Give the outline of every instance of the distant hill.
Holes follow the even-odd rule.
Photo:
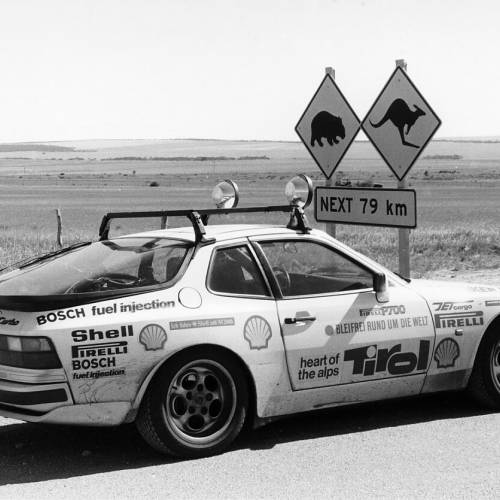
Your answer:
[[[58,145],[51,143],[34,143],[30,142],[26,143],[25,142],[21,143],[8,143],[0,144],[0,152],[24,152],[28,151],[39,152],[89,152],[89,150],[84,150],[73,147]]]
[[[229,160],[263,160],[270,159],[276,161],[311,160],[309,153],[301,142],[252,140],[184,139],[95,139],[91,140],[16,143],[0,144],[0,158],[12,160],[89,160],[98,161],[102,160],[127,161],[196,161],[215,162],[222,159]],[[453,158],[460,157],[466,160],[500,160],[500,136],[490,137],[471,137],[443,138],[432,141],[425,150],[425,155]],[[379,160],[380,156],[370,142],[361,140],[353,142],[346,155],[345,160]]]

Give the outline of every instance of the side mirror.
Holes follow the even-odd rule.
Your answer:
[[[389,296],[387,284],[387,279],[385,273],[375,273],[373,277],[373,287],[376,294],[376,298],[379,303],[384,303],[389,301]]]

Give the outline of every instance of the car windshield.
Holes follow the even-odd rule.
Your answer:
[[[106,241],[101,241],[41,260],[6,273],[0,276],[0,295],[53,295],[103,292],[128,288],[143,287],[165,284],[173,280],[177,275],[192,244],[184,241],[164,238],[137,238],[122,238]]]

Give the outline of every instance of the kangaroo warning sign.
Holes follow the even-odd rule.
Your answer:
[[[406,189],[372,189],[321,187],[315,187],[315,217],[318,222],[330,222],[346,224],[371,225],[378,226],[416,228],[416,194],[414,190]]]
[[[377,150],[399,180],[404,178],[441,124],[440,120],[402,68],[398,66],[391,76],[383,89],[362,122],[362,128]]]
[[[295,130],[326,178],[330,178],[345,154],[360,129],[360,121],[331,76],[327,74],[320,85],[297,124]]]

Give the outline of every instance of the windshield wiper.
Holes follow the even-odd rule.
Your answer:
[[[8,269],[14,270],[15,269],[21,269],[33,264],[37,263],[50,258],[81,247],[86,246],[91,244],[93,242],[80,242],[58,250],[39,256],[27,258],[17,262],[0,269],[0,273]]]

